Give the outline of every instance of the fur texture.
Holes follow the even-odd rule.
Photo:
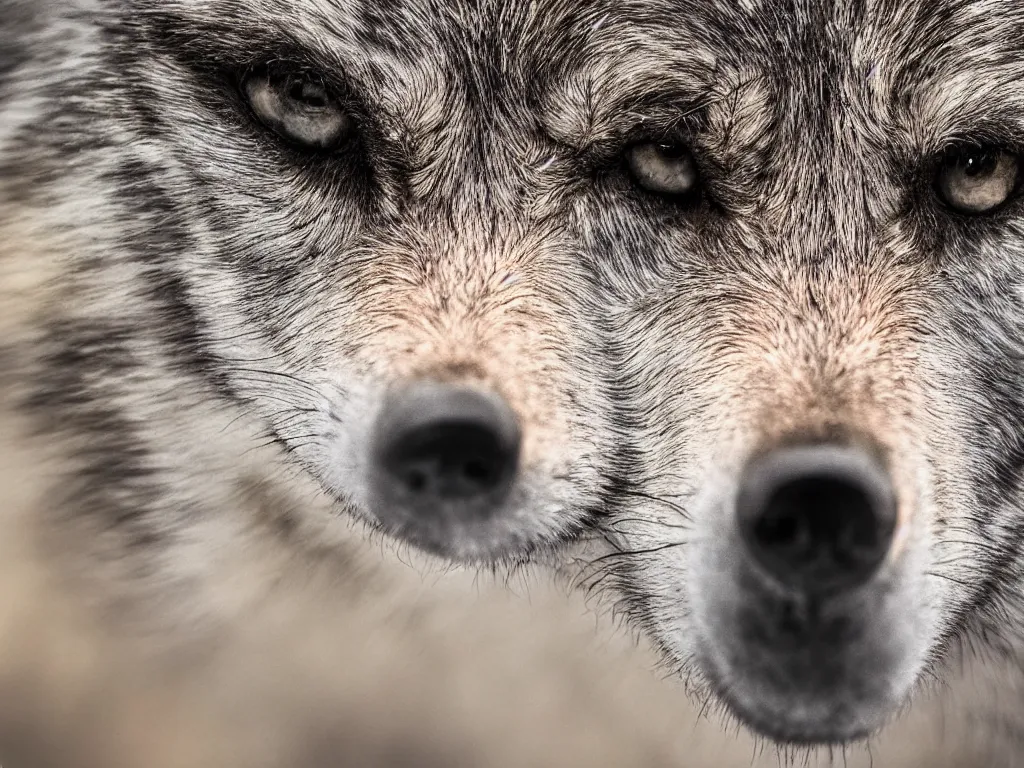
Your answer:
[[[687,55],[687,65],[662,64],[661,99],[687,118],[674,126],[650,106],[629,115],[691,151],[700,171],[702,199],[682,206],[655,196],[631,201],[620,185],[592,194],[590,250],[611,244],[607,266],[622,249],[647,259],[625,274],[613,266],[600,272],[620,344],[619,382],[641,450],[634,493],[605,520],[609,543],[594,577],[603,588],[616,581],[624,610],[651,634],[696,693],[780,738],[801,742],[821,718],[837,725],[836,737],[874,729],[935,682],[947,722],[978,717],[978,690],[986,716],[1002,735],[995,762],[1019,760],[1022,656],[1021,440],[1024,435],[1021,360],[1024,235],[1018,182],[1003,205],[984,215],[967,215],[942,202],[941,178],[951,158],[984,146],[1018,159],[1024,122],[1021,8],[1011,2],[816,3],[673,3],[671,22],[636,46],[634,68],[666,45]],[[793,442],[853,442],[880,455],[892,478],[900,512],[895,539],[879,577],[847,599],[796,602],[756,585],[736,524],[735,500],[743,469],[752,457]],[[595,106],[593,119],[566,135],[588,143],[604,112]],[[812,638],[815,626],[843,639]]]
[[[1011,766],[1021,746],[1019,415],[1020,231],[1016,198],[991,217],[959,217],[935,202],[934,159],[955,142],[1020,146],[1020,13],[1011,2],[873,3],[555,2],[378,3],[100,0],[23,4],[4,1],[0,42],[0,231],[18,247],[4,261],[4,284],[20,286],[19,253],[50,265],[17,295],[38,296],[3,343],[6,409],[41,446],[57,446],[58,458],[30,464],[46,503],[26,503],[34,555],[27,560],[87,615],[114,618],[120,642],[152,652],[201,647],[248,624],[276,589],[332,604],[334,593],[403,603],[411,588],[356,554],[365,534],[349,517],[370,521],[366,461],[377,412],[390,389],[422,376],[499,391],[524,425],[523,470],[493,538],[454,538],[443,555],[473,562],[503,555],[551,562],[615,605],[651,637],[698,697],[726,704],[754,726],[800,741],[800,711],[784,724],[756,721],[777,694],[748,685],[765,669],[798,665],[799,652],[736,664],[755,644],[734,562],[731,504],[740,468],[751,455],[798,436],[865,439],[885,454],[900,499],[900,527],[881,607],[849,614],[864,636],[836,648],[830,702],[840,713],[863,709],[865,669],[874,668],[888,716],[913,699],[909,714],[847,760],[907,754],[908,765],[977,759]],[[245,73],[271,60],[317,72],[358,120],[358,139],[344,153],[313,157],[281,142],[256,121],[238,86]],[[671,201],[636,188],[622,157],[630,145],[669,140],[693,151],[703,185],[701,200]],[[272,505],[246,503],[251,488],[272,488]],[[559,634],[558,621],[539,614],[533,632]],[[679,698],[667,710],[693,719]]]
[[[58,365],[65,374],[40,382],[33,407],[74,412],[61,426],[108,442],[92,469],[108,490],[132,478],[132,509],[118,515],[108,497],[96,501],[125,536],[146,543],[139,551],[168,548],[189,515],[172,478],[188,486],[191,466],[235,460],[211,444],[206,433],[232,431],[273,445],[280,466],[324,499],[296,527],[312,522],[319,542],[323,521],[353,512],[374,524],[369,485],[374,428],[387,394],[422,379],[472,385],[505,397],[523,425],[519,475],[503,513],[484,534],[423,543],[451,558],[480,562],[540,549],[573,538],[613,492],[617,446],[598,375],[601,345],[592,328],[597,311],[577,248],[565,235],[564,211],[538,202],[536,168],[543,165],[525,90],[482,76],[498,55],[459,26],[420,10],[398,34],[380,9],[282,3],[242,9],[236,3],[104,3],[52,10],[56,18],[26,44],[42,55],[9,77],[1,159],[9,197],[42,212],[37,226],[73,227],[96,234],[96,246],[75,256],[72,309],[44,342],[41,366]],[[241,81],[264,61],[319,72],[359,126],[350,145],[328,156],[298,152],[260,125],[242,96]],[[217,410],[221,425],[180,418],[192,405]],[[145,429],[120,423],[138,406]],[[102,406],[88,395],[103,388]]]

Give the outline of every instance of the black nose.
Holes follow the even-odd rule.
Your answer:
[[[478,520],[489,516],[500,507],[512,486],[518,467],[520,432],[517,419],[507,404],[497,395],[470,388],[431,382],[421,382],[392,395],[385,404],[375,437],[374,478],[377,514],[386,524],[392,515],[401,518],[404,525],[420,523],[431,525]]]
[[[755,561],[784,587],[806,593],[822,594],[850,589],[868,580],[880,567],[890,549],[896,525],[896,502],[887,472],[871,456],[855,448],[828,444],[781,449],[756,459],[745,469],[737,498],[737,510],[742,537]]]

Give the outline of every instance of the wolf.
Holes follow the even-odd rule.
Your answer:
[[[779,757],[711,718],[701,719],[681,690],[649,673],[654,649],[633,647],[612,623],[595,628],[580,600],[542,582],[533,586],[528,604],[500,585],[471,595],[449,584],[424,584],[404,564],[379,558],[368,541],[356,540],[322,558],[300,561],[267,547],[258,567],[273,569],[279,581],[238,621],[154,655],[152,638],[124,633],[121,620],[95,611],[53,559],[67,556],[69,540],[50,524],[63,498],[52,485],[67,480],[78,447],[40,435],[12,395],[11,376],[52,306],[50,290],[61,264],[38,238],[29,244],[6,238],[0,245],[6,279],[0,283],[0,335],[6,343],[0,404],[0,484],[5,491],[0,517],[0,755],[13,766],[104,768],[219,766],[230,768],[290,765],[317,768],[342,764],[381,768],[412,766],[639,766],[652,768],[778,765]],[[843,764],[887,767],[1001,765],[967,736],[979,721],[955,722],[919,716],[904,722],[869,754],[850,750]],[[231,508],[254,522],[272,520],[292,503],[271,479],[261,482],[250,472],[236,484]],[[986,694],[977,701],[982,725],[994,704]],[[235,583],[249,580],[253,572],[240,569],[230,575]],[[835,764],[807,755],[806,765]],[[61,237],[61,252],[72,242]]]
[[[267,548],[260,567],[273,567],[279,581],[239,620],[155,654],[152,639],[124,632],[121,620],[96,611],[52,560],[67,553],[69,540],[48,524],[62,499],[52,484],[67,475],[77,448],[38,434],[13,397],[0,399],[0,484],[6,490],[0,516],[0,754],[7,765],[41,768],[185,768],[214,765],[226,768],[363,766],[367,768],[573,766],[664,768],[770,767],[779,763],[770,750],[759,758],[749,735],[729,732],[712,719],[700,719],[681,689],[651,674],[653,648],[632,646],[613,623],[595,627],[580,597],[541,581],[533,586],[528,604],[502,585],[469,593],[450,584],[423,584],[414,570],[379,556],[370,542],[357,539],[325,558],[298,562]],[[0,244],[7,276],[0,288],[0,332],[7,342],[28,343],[47,311],[53,262],[38,240],[14,256],[9,239]],[[974,765],[979,755],[954,723],[937,733],[932,723],[902,725],[899,737],[866,756],[851,752],[847,764],[901,767]],[[257,521],[272,519],[292,503],[272,480],[261,483],[250,474],[237,485],[231,508]],[[20,365],[16,355],[6,355],[4,372]],[[232,577],[241,582],[252,574],[240,569]]]
[[[630,115],[658,146],[637,145],[593,199],[607,214],[594,222],[592,243],[621,243],[642,257],[625,276],[609,258],[599,279],[618,338],[619,386],[627,431],[639,436],[634,492],[609,511],[591,579],[612,590],[625,613],[651,636],[697,697],[780,744],[852,744],[879,733],[906,711],[947,723],[989,723],[997,734],[985,764],[1016,765],[1024,759],[1024,488],[1024,270],[1023,134],[1024,10],[1019,3],[965,0],[890,2],[749,1],[650,4],[665,10],[659,44],[688,52],[688,67],[664,66],[648,106]],[[583,151],[606,112],[595,105],[595,118],[566,130],[565,141]]]
[[[627,455],[599,369],[605,351],[587,256],[576,247],[554,141],[535,126],[536,65],[563,42],[549,11],[469,3],[385,8],[373,3],[3,1],[0,10],[0,467],[7,496],[0,504],[0,750],[16,765],[337,765],[423,765],[621,764],[668,766],[684,759],[656,717],[631,718],[632,700],[656,701],[653,678],[614,674],[616,658],[588,653],[556,597],[536,630],[504,595],[462,615],[465,587],[445,602],[387,553],[375,559],[356,520],[445,561],[479,563],[537,557],[578,535],[617,493],[616,467]],[[637,683],[635,696],[592,695],[599,680]],[[597,20],[585,15],[574,23],[587,34]],[[493,37],[494,23],[518,37]]]
[[[936,734],[945,715],[961,718],[956,737],[986,725],[972,758],[1008,763],[1019,747],[1020,669],[1013,488],[1014,398],[1014,106],[1016,9],[995,3],[887,4],[652,2],[335,2],[84,0],[22,5],[5,0],[0,94],[0,229],[59,261],[25,341],[4,344],[13,412],[64,456],[46,479],[41,560],[82,609],[142,633],[148,649],[176,648],[246,623],[275,590],[301,595],[305,568],[338,569],[321,603],[354,589],[370,600],[400,595],[349,549],[364,537],[350,516],[450,561],[537,560],[554,564],[621,608],[698,696],[779,744],[847,744],[879,731],[929,678],[945,685],[881,735],[881,755],[910,744],[912,766],[929,750],[906,734]],[[251,485],[273,487],[280,504],[239,504]],[[995,74],[986,89],[969,90],[963,77],[973,67]]]
[[[533,589],[530,604],[500,585],[471,594],[432,583],[427,589],[416,573],[398,562],[381,559],[371,542],[357,541],[343,549],[344,563],[335,556],[312,563],[277,563],[279,584],[240,620],[155,653],[151,639],[125,632],[121,621],[94,610],[53,568],[52,559],[66,545],[37,523],[40,516],[53,514],[51,477],[66,473],[67,456],[50,441],[38,441],[18,413],[0,408],[0,478],[6,493],[0,516],[0,754],[3,764],[31,768],[193,768],[197,766],[327,768],[344,764],[369,768],[452,768],[586,765],[670,768],[698,755],[699,764],[712,766],[721,752],[713,731],[690,739],[670,739],[679,703],[631,653],[614,652],[595,640],[593,621],[559,589]],[[276,514],[291,502],[275,495],[273,484],[251,484],[233,500],[234,508],[256,517]],[[635,717],[636,701],[662,702],[642,720]],[[737,761],[747,753],[737,741]]]

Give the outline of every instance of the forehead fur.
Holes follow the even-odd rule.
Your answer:
[[[518,142],[538,128],[571,148],[618,139],[639,125],[665,131],[694,109],[714,104],[708,140],[724,155],[760,152],[769,132],[782,140],[808,136],[808,126],[820,126],[819,137],[835,139],[857,122],[866,139],[892,144],[894,127],[903,135],[907,153],[933,152],[956,137],[1020,132],[1022,91],[1016,86],[1024,71],[1019,55],[1024,9],[1006,0],[932,2],[759,0],[743,3],[678,1],[573,3],[562,0],[444,2],[401,0],[366,2],[259,0],[243,3],[226,0],[130,0],[132,23],[157,36],[171,34],[185,52],[248,62],[300,54],[361,94],[394,135],[419,136],[421,156],[446,147],[470,152],[481,131],[502,133],[505,142]]]
[[[168,38],[186,55],[218,57],[242,63],[299,55],[359,92],[390,117],[429,129],[460,130],[464,124],[499,124],[511,114],[532,114],[553,101],[583,112],[628,108],[628,103],[653,92],[675,93],[704,87],[715,58],[689,34],[684,7],[669,3],[614,3],[608,0],[583,4],[546,0],[519,3],[491,2],[293,2],[262,0],[242,4],[225,0],[130,1],[131,30],[155,41]],[[425,102],[444,105],[428,121],[421,120]],[[568,96],[560,101],[550,95],[560,90]],[[576,115],[576,123],[593,119]]]

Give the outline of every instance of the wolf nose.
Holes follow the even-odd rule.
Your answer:
[[[737,511],[742,538],[755,561],[783,587],[807,594],[825,594],[851,589],[868,580],[880,567],[890,549],[896,526],[896,501],[888,474],[870,455],[851,447],[825,444],[779,449],[750,463],[743,474],[737,499]]]
[[[433,382],[421,382],[395,394],[386,402],[382,417],[377,426],[375,461],[379,518],[394,514],[437,523],[465,521],[487,517],[502,504],[514,480],[518,466],[520,435],[518,421],[508,405],[496,395],[461,386],[454,386]]]

